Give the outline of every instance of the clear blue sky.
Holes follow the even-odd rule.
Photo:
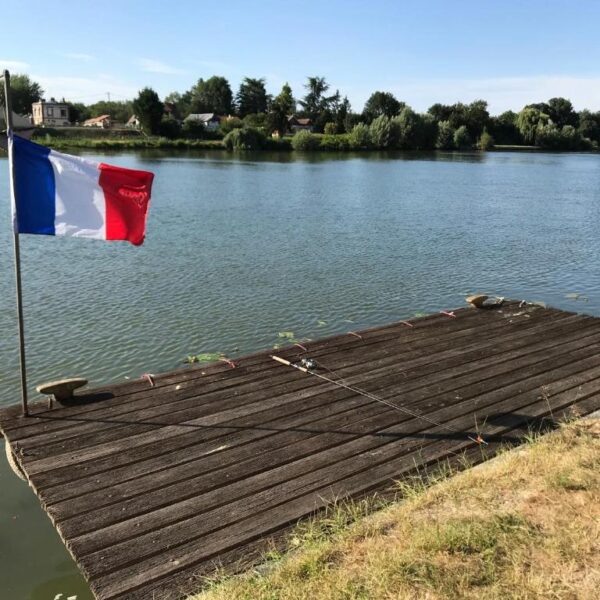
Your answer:
[[[527,102],[541,101],[560,94],[570,98],[578,109],[586,107],[600,111],[600,2],[591,0],[493,0],[365,1],[344,0],[293,2],[281,0],[209,2],[185,0],[107,0],[103,2],[29,0],[25,3],[8,0],[2,3],[2,33],[0,37],[0,64],[16,72],[26,72],[41,83],[47,94],[90,103],[111,93],[113,99],[131,98],[145,84],[154,87],[160,95],[188,89],[199,77],[226,75],[235,91],[243,76],[266,77],[268,90],[274,94],[288,80],[298,98],[303,93],[302,85],[307,75],[322,75],[351,100],[354,109],[358,111],[373,90],[388,90],[421,111],[434,103],[488,99],[492,113],[521,108]]]

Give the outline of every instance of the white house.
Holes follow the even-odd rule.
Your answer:
[[[70,125],[69,116],[69,107],[67,103],[63,102],[56,102],[53,98],[49,102],[41,100],[32,104],[32,111],[33,125],[41,127],[57,127]]]
[[[220,118],[214,113],[197,113],[188,115],[184,120],[184,122],[195,122],[201,124],[208,129],[214,130],[219,127],[220,123]]]

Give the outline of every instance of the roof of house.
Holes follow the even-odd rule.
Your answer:
[[[68,106],[69,102],[63,101],[58,102],[53,98],[49,101],[43,99],[32,103],[32,105],[40,104],[45,105],[53,105]]]
[[[139,121],[137,115],[133,115],[127,120],[126,124],[133,124]]]
[[[308,126],[312,125],[312,120],[309,118],[298,118],[294,115],[290,115],[292,116],[288,117],[288,122],[292,123],[293,122],[299,125],[304,126]]]
[[[97,117],[88,119],[84,121],[84,124],[90,124],[99,123],[107,119],[110,119],[110,115],[102,115]]]
[[[219,120],[219,117],[214,113],[194,113],[187,116],[184,120],[187,121],[196,121],[206,123],[215,120]]]

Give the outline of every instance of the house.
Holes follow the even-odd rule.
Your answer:
[[[132,115],[128,120],[125,125],[125,127],[134,129],[138,129],[141,127],[141,123],[139,119],[136,115]]]
[[[188,115],[184,120],[184,122],[192,122],[202,124],[206,128],[212,130],[217,129],[219,126],[221,121],[219,117],[214,113],[197,113]]]
[[[32,104],[32,117],[34,125],[40,127],[58,127],[70,125],[69,116],[69,107],[67,102],[56,102],[52,97],[49,102],[41,100]]]
[[[111,119],[110,115],[101,115],[101,116],[85,120],[83,124],[84,127],[88,127],[111,128]]]
[[[288,119],[288,126],[289,130],[293,133],[300,131],[307,131],[312,132],[313,128],[313,124],[311,118],[299,118],[292,114]]]

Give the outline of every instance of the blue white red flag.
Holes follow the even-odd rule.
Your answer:
[[[154,173],[112,166],[57,152],[13,134],[7,141],[12,148],[13,190],[13,224],[16,232],[21,233],[83,237],[107,240],[126,240],[135,245],[142,245],[145,235],[145,226]]]

